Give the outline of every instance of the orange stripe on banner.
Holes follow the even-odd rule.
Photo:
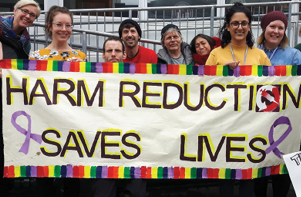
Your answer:
[[[146,175],[148,179],[151,179],[152,177],[152,171],[151,167],[148,167],[147,170],[147,174]]]
[[[8,167],[4,167],[4,177],[8,177]]]
[[[181,167],[180,170],[180,179],[185,179],[185,167]]]
[[[8,177],[15,177],[14,168],[14,166],[9,166],[8,169]]]
[[[286,76],[286,68],[288,68],[284,65],[280,66],[281,68],[281,76]]]
[[[79,171],[78,169],[79,173],[79,178],[84,178],[84,170],[85,166],[79,166]]]
[[[73,72],[79,72],[80,70],[80,62],[71,62],[70,67],[70,71]]]
[[[275,75],[278,76],[286,76],[286,66],[284,65],[280,66],[276,66],[274,67],[275,69]]]
[[[113,73],[113,63],[108,62],[104,62],[103,64],[102,62],[103,68],[103,72],[106,73]]]
[[[37,59],[36,70],[43,71],[47,71],[47,67],[48,61],[46,60],[38,60]]]
[[[169,64],[168,67],[168,74],[179,74],[179,65],[177,65]]]
[[[49,167],[48,166],[44,166],[43,168],[44,172],[44,177],[49,177]]]
[[[246,66],[241,66],[240,69],[240,75],[243,76],[248,76],[252,75],[252,66],[248,65],[244,65]]]
[[[117,166],[113,167],[113,178],[118,178],[118,173],[119,175],[118,171],[119,173],[119,168],[120,167]]]
[[[271,175],[278,175],[280,170],[280,165],[276,165],[278,166],[271,166]]]
[[[209,168],[207,170],[207,177],[211,179],[218,179],[219,177],[219,169],[215,169]]]
[[[210,66],[210,71],[209,71],[211,76],[215,76],[216,74],[217,67],[215,64],[214,66]]]
[[[0,67],[3,69],[11,69],[12,68],[11,63],[11,59],[2,59],[4,60],[0,61]]]
[[[140,63],[136,63],[138,64],[135,64],[136,68],[136,73],[146,74],[147,72],[147,64]]]
[[[147,171],[146,166],[142,166],[141,169],[141,178],[147,178]]]
[[[179,179],[180,177],[180,168],[178,167],[174,167],[174,179]]]

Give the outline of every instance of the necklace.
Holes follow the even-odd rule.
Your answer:
[[[248,47],[247,45],[245,52],[244,61],[243,65],[245,65],[247,55]],[[229,46],[230,44],[230,49],[232,54],[233,60],[234,61],[236,61],[234,55],[234,53],[230,42]]]

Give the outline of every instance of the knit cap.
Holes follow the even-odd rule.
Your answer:
[[[171,28],[172,28],[176,29],[179,33],[181,36],[181,33],[178,27],[179,26],[177,26],[173,24],[169,24],[164,27],[163,28],[161,31],[161,41],[163,38],[163,36],[166,32],[167,31]]]
[[[277,20],[281,20],[284,23],[285,27],[285,31],[287,27],[288,20],[285,14],[280,11],[274,11],[272,12],[271,12],[263,16],[261,22],[261,26],[262,30],[265,30],[268,25],[273,21]]]
[[[124,24],[129,23],[133,25],[134,25],[134,26],[136,29],[141,39],[141,33],[142,35],[141,29],[138,23],[135,21],[131,19],[127,19],[123,21],[122,22],[119,27],[119,36],[121,39],[122,35],[122,30],[121,28]]]

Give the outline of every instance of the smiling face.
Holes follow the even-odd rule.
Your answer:
[[[181,37],[178,32],[178,31],[174,30],[176,31],[167,32],[164,37],[164,40],[163,44],[165,48],[166,46],[166,48],[168,52],[175,51],[181,51],[182,38]]]
[[[38,14],[38,9],[36,6],[32,5],[27,5],[17,9],[14,9],[14,17],[13,26],[13,30],[18,34],[26,28],[33,24],[33,23],[36,18],[37,17],[32,17],[35,16]],[[29,14],[26,14],[27,13]]]
[[[241,12],[236,12],[236,13],[232,15],[231,19],[229,24],[227,24],[227,29],[230,33],[231,37],[231,43],[233,43],[235,45],[245,45],[246,43],[246,38],[250,30],[251,26],[250,22],[248,18],[245,13]]]
[[[70,16],[70,15],[63,13],[58,13],[53,17],[53,21],[52,24],[48,24],[49,30],[50,31],[52,32],[52,40],[54,41],[63,42],[67,42],[67,41],[70,37],[72,33],[72,28],[69,26],[72,25],[72,20]]]
[[[199,37],[198,37],[195,42],[195,47],[197,54],[198,54],[202,56],[208,56],[210,54],[211,50],[210,44],[208,42],[205,38]]]
[[[130,27],[132,28],[123,28],[122,32],[122,36],[121,38],[123,41],[126,47],[132,48],[138,45],[138,40],[139,42],[140,37],[135,27]]]
[[[265,39],[265,47],[269,49],[271,49],[275,48],[279,45],[283,38],[285,33],[285,24],[280,20],[277,20],[273,21],[266,27],[264,35]]]
[[[118,41],[112,40],[110,40],[106,42],[104,51],[103,52],[103,58],[105,61],[106,62],[123,62],[123,58],[124,60],[126,56],[124,51],[123,53],[122,43]]]

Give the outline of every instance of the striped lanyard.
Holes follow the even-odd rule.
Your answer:
[[[247,56],[248,47],[247,45],[245,52],[244,61],[243,65],[245,65]],[[234,55],[234,53],[230,42],[229,46],[230,44],[231,54],[232,52],[233,61],[236,61]]]
[[[278,46],[273,52],[269,59],[272,60],[273,57],[278,48]]]

